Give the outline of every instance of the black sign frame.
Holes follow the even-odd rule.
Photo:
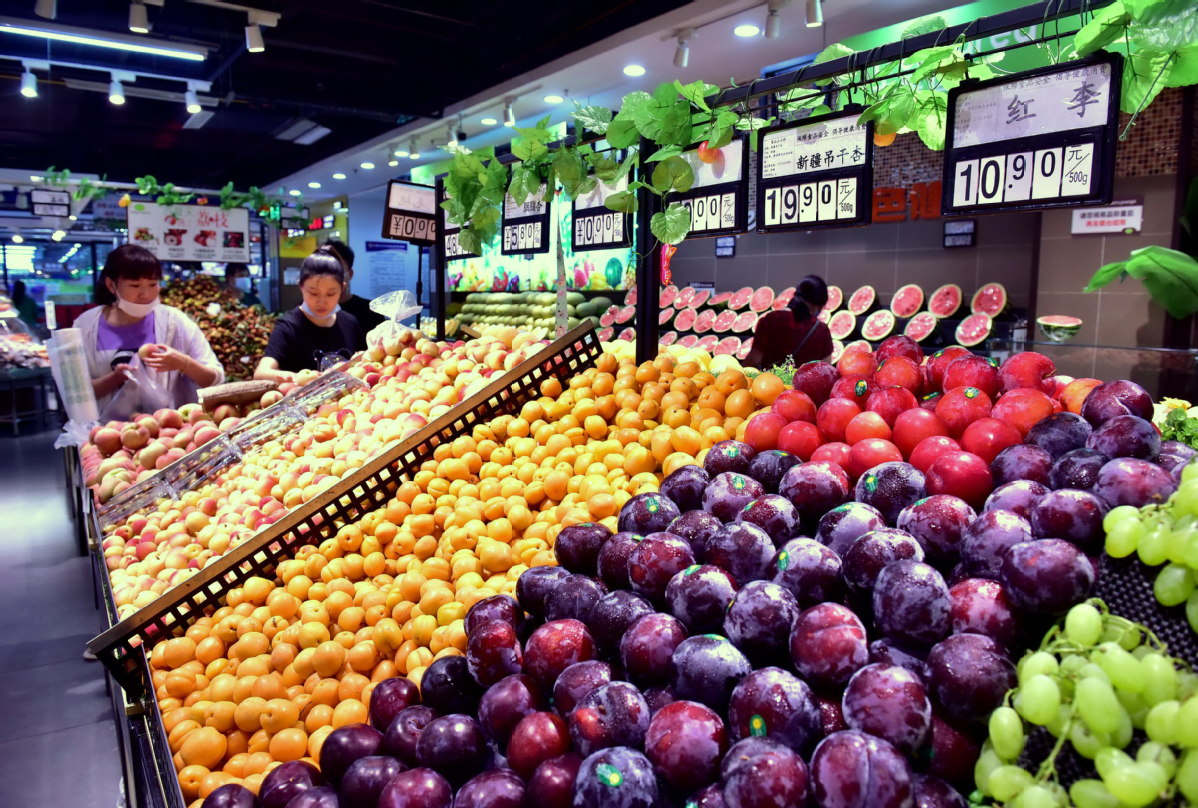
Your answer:
[[[949,90],[944,155],[942,170],[942,217],[947,218],[1009,212],[1067,208],[1111,203],[1113,197],[1114,175],[1121,93],[1123,61],[1122,54],[1105,52],[1068,62],[983,81],[969,80]],[[955,147],[955,117],[958,101],[962,95],[1004,85],[1101,64],[1108,64],[1111,70],[1108,113],[1105,123],[1094,127],[1015,138],[959,148]],[[1011,203],[1001,202],[958,206],[954,204],[956,167],[961,162],[1012,154],[1070,148],[1091,144],[1094,149],[1091,171],[1095,181],[1087,195],[1022,201]]]
[[[721,197],[731,192],[735,194],[734,223],[732,227],[700,231],[691,230],[686,239],[699,238],[713,238],[719,236],[745,234],[748,230],[749,145],[747,135],[742,134],[734,137],[732,142],[741,142],[741,180],[693,188],[685,192],[673,192],[665,195],[664,200],[667,205],[676,202],[686,205],[690,214],[690,203],[697,199],[715,196]],[[683,152],[697,151],[705,141],[695,143]],[[644,173],[649,174],[651,170],[646,168]]]
[[[384,239],[408,242],[422,247],[435,245],[437,236],[441,229],[438,223],[437,212],[440,208],[437,204],[438,199],[436,187],[400,180],[393,179],[388,181],[381,235]],[[434,214],[428,214],[422,211],[417,211],[393,208],[390,204],[392,187],[398,185],[412,187],[432,191],[434,195]],[[424,220],[433,232],[432,238],[422,238],[418,236],[392,235],[390,225],[394,224],[394,217],[403,217],[414,222]]]
[[[624,249],[632,246],[632,234],[633,224],[631,214],[612,210],[604,205],[588,208],[579,208],[576,199],[571,201],[571,246],[574,253],[597,250]],[[604,242],[600,244],[578,244],[579,226],[591,221],[609,221],[622,220],[623,236],[619,241]],[[602,230],[601,226],[595,230]],[[597,177],[597,182],[602,183]]]
[[[862,109],[858,107],[848,107],[839,111],[780,124],[760,130],[756,157],[757,185],[756,208],[756,233],[805,231],[866,226],[872,223],[874,182],[873,181],[874,125],[871,120],[865,124],[865,161],[863,165],[831,169],[766,179],[763,173],[764,151],[763,144],[765,136],[771,133],[823,123],[827,121],[859,116]],[[766,192],[774,188],[841,180],[854,177],[857,181],[856,212],[853,218],[771,225],[765,225]]]
[[[460,231],[460,227],[448,225],[443,203],[446,199],[444,184],[444,174],[436,179],[436,222],[438,237],[441,243],[441,253],[446,264],[452,261],[466,260],[480,257],[477,253],[457,252],[461,250],[457,235]],[[450,250],[451,244],[456,248],[452,255]]]
[[[500,232],[500,254],[506,256],[514,256],[546,254],[550,251],[553,200],[557,193],[551,193],[548,200],[544,199],[545,190],[540,190],[538,195],[530,195],[526,201],[539,200],[546,206],[544,213],[508,217],[507,211],[509,195],[505,194],[503,203]],[[538,225],[541,227],[541,242],[533,247],[522,248],[518,247],[509,249],[507,245],[508,227],[518,228]]]
[[[68,217],[71,213],[71,195],[69,191],[63,191],[50,188],[35,188],[30,191],[29,200],[33,214],[37,216]]]

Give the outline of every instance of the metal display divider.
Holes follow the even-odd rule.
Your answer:
[[[564,382],[593,364],[602,349],[591,323],[577,327],[403,441],[397,443],[308,502],[300,506],[152,602],[87,643],[121,686],[132,693],[150,689],[142,645],[182,633],[193,620],[217,608],[224,595],[253,575],[271,576],[279,561],[289,558],[300,545],[318,543],[335,534],[341,525],[384,505],[404,480],[414,474],[424,462],[432,458],[435,447],[466,434],[476,425],[517,410],[538,394],[542,382],[552,377]]]

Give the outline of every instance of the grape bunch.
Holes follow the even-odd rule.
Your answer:
[[[1063,624],[1050,630],[1040,649],[1025,656],[1018,666],[1018,683],[988,720],[989,735],[975,769],[975,781],[981,794],[1013,808],[1046,808],[1073,805],[1083,808],[1116,808],[1198,802],[1198,678],[1188,664],[1169,656],[1164,645],[1150,630],[1110,612],[1102,601],[1093,599],[1072,607]],[[1077,780],[1066,790],[1060,782],[1055,763],[1067,744],[1080,756],[1092,761],[1098,777]],[[1037,727],[1044,728],[1055,740],[1049,753],[1033,773],[1019,763],[1030,733]]]
[[[1114,558],[1124,558],[1135,554],[1142,563],[1152,567],[1161,567],[1152,586],[1156,598],[1164,607],[1185,604],[1186,617],[1192,629],[1198,631],[1198,484],[1198,463],[1191,462],[1181,470],[1181,484],[1165,503],[1137,508],[1125,505],[1116,507],[1107,513],[1103,521],[1106,552]]]

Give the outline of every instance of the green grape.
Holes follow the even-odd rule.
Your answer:
[[[1175,780],[1178,788],[1191,804],[1198,803],[1198,751],[1191,750],[1185,753],[1175,775]]]
[[[1130,520],[1117,523],[1107,530],[1104,547],[1107,553],[1114,558],[1126,558],[1137,551],[1139,543],[1146,534],[1140,522]]]
[[[1093,606],[1087,603],[1081,603],[1072,607],[1066,616],[1065,625],[1065,634],[1068,639],[1081,646],[1088,647],[1096,644],[1100,639],[1102,632],[1102,620],[1101,613]]]
[[[1022,720],[1017,712],[1009,707],[999,707],[991,713],[988,724],[990,740],[996,753],[1004,760],[1016,760],[1024,747],[1025,739]],[[1006,801],[1001,796],[999,801]]]
[[[1136,762],[1145,763],[1151,762],[1162,766],[1166,779],[1170,779],[1176,774],[1178,763],[1176,755],[1168,746],[1152,741],[1148,741],[1141,745],[1136,754]]]
[[[1049,676],[1041,673],[1030,677],[1021,689],[1020,696],[1019,712],[1029,722],[1038,726],[1043,726],[1054,720],[1057,716],[1061,701],[1060,691],[1055,680]]]
[[[1138,659],[1114,642],[1105,642],[1090,656],[1102,670],[1115,688],[1131,693],[1140,693],[1143,689],[1144,684]]]
[[[1030,678],[1038,674],[1046,674],[1051,675],[1057,673],[1059,666],[1058,660],[1053,655],[1043,651],[1037,651],[1025,657],[1018,666],[1018,676],[1021,687]]]
[[[1185,610],[1187,621],[1193,631],[1198,632],[1198,591],[1187,599]],[[1198,538],[1198,534],[1195,534],[1195,538]]]
[[[1138,629],[1112,622],[1105,624],[1102,638],[1103,642],[1111,641],[1128,651],[1133,651],[1140,646],[1142,637]]]
[[[1192,572],[1188,568],[1175,564],[1168,564],[1158,574],[1154,582],[1153,589],[1157,601],[1166,606],[1176,606],[1186,601],[1195,590],[1195,583]]]
[[[1060,737],[1069,723],[1072,714],[1072,710],[1069,706],[1062,705],[1058,709],[1056,714],[1052,720],[1043,726],[1055,737]]]
[[[1128,505],[1121,505],[1112,509],[1104,516],[1103,523],[1104,531],[1109,533],[1116,525],[1127,522],[1138,522],[1140,518],[1140,511],[1135,507]]]
[[[1003,765],[995,769],[989,774],[988,787],[991,796],[999,802],[1008,802],[1034,783],[1034,779],[1031,773],[1017,766],[1011,765]]]
[[[1187,551],[1189,544],[1190,533],[1186,530],[1179,530],[1175,528],[1169,532],[1167,543],[1168,548],[1167,555],[1167,560],[1172,563],[1182,565],[1186,564]]]
[[[1119,748],[1125,748],[1131,741],[1135,727],[1130,715],[1120,702],[1119,721],[1119,725],[1114,731],[1110,733],[1111,744]]]
[[[1146,733],[1151,740],[1161,744],[1172,745],[1176,743],[1177,737],[1176,727],[1180,704],[1175,700],[1169,700],[1158,703],[1150,709],[1146,717],[1144,728]]]
[[[989,743],[987,742],[983,747],[974,769],[975,783],[978,789],[989,795],[989,778],[992,772],[1004,765]]]
[[[1144,534],[1136,548],[1140,561],[1149,566],[1159,566],[1167,560],[1168,554],[1168,531],[1158,527]]]
[[[1143,695],[1147,703],[1151,706],[1177,697],[1178,689],[1178,681],[1176,671],[1171,660],[1159,653],[1153,652],[1143,656],[1140,661],[1141,669],[1144,680]]]
[[[1088,657],[1081,654],[1067,654],[1062,658],[1059,668],[1061,673],[1067,677],[1075,677],[1088,662]],[[1106,638],[1104,628],[1104,640]]]
[[[1121,750],[1113,747],[1106,747],[1098,752],[1094,758],[1095,767],[1104,782],[1116,769],[1132,765],[1134,761],[1131,757]]]
[[[1176,744],[1188,748],[1198,748],[1198,699],[1190,698],[1180,705],[1176,718]]]
[[[1119,800],[1111,794],[1101,780],[1093,779],[1084,779],[1076,781],[1070,788],[1069,793],[1072,802],[1079,808],[1119,808]]]
[[[1076,721],[1071,724],[1069,736],[1069,740],[1076,752],[1087,759],[1094,759],[1098,753],[1104,749],[1112,746],[1110,734],[1093,732],[1081,721]]]
[[[1191,671],[1183,669],[1179,671],[1178,677],[1179,681],[1179,701],[1183,701],[1198,693],[1198,675]]]
[[[1125,711],[1115,696],[1110,684],[1097,676],[1090,676],[1077,683],[1074,704],[1077,712],[1090,729],[1097,733],[1113,733],[1120,727],[1120,714]]]
[[[1183,487],[1184,484],[1193,480],[1198,480],[1198,463],[1191,462],[1186,466],[1183,469],[1181,476]]]
[[[1043,785],[1034,785],[1024,790],[1013,800],[1009,802],[1010,808],[1053,808],[1058,805],[1057,797],[1052,790]]]
[[[1111,794],[1125,804],[1134,808],[1146,806],[1155,800],[1167,781],[1161,781],[1158,786],[1157,772],[1150,770],[1149,766],[1155,765],[1158,770],[1160,765],[1132,763],[1116,767],[1109,775],[1104,775],[1103,780]]]
[[[1186,530],[1186,538],[1185,547],[1183,555],[1183,562],[1191,568],[1198,568],[1198,533],[1194,532],[1191,527]]]

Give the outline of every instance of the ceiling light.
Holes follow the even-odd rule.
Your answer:
[[[807,0],[806,7],[806,26],[810,28],[819,27],[823,25],[823,16],[821,0]]]
[[[375,167],[375,163],[369,161],[365,161],[359,164],[361,169],[368,170],[373,170]]]
[[[503,125],[506,127],[515,127],[516,123],[516,120],[512,101],[507,101],[504,106],[504,121]]]
[[[123,87],[120,81],[114,77],[110,82],[109,87],[109,101],[115,105],[122,105],[126,102]]]
[[[297,189],[292,189],[287,192],[292,196],[295,197],[301,196],[302,192]]]
[[[321,139],[331,133],[331,129],[326,127],[317,125],[302,134],[294,139],[295,143],[301,145],[310,145]]]
[[[11,239],[12,243],[19,244],[24,243],[24,238],[19,233],[15,233]]]
[[[486,126],[494,126],[498,124],[498,119],[491,117],[485,117],[480,120],[480,124]]]
[[[347,175],[341,172],[337,172],[332,174],[332,178],[336,180],[346,180]]]
[[[194,89],[189,88],[184,94],[184,99],[187,112],[191,114],[197,114],[203,110],[199,102],[197,94]]]
[[[749,38],[757,36],[762,31],[757,25],[748,23],[735,26],[733,31],[736,36],[744,38]]]
[[[71,221],[76,221],[78,217],[74,214],[70,214],[67,218]]]
[[[30,69],[26,67],[22,75],[20,93],[27,98],[36,98],[38,95],[38,89],[36,77]]]
[[[35,14],[46,19],[54,19],[56,16],[56,0],[37,0],[35,7]]]
[[[251,53],[259,53],[265,51],[265,46],[260,26],[256,24],[250,24],[245,27],[245,41],[247,51]]]
[[[781,23],[780,12],[781,8],[788,4],[791,0],[768,0],[767,4],[767,13],[765,31],[765,38],[770,39],[775,39],[779,38],[781,31]]]
[[[630,77],[638,77],[642,76],[646,73],[646,69],[641,64],[628,64],[623,69],[623,73]]]
[[[405,157],[409,156],[409,151],[405,149],[401,148],[396,148],[393,153],[397,157]]]
[[[66,232],[60,229],[57,229],[52,233],[51,238],[53,241],[58,242],[65,238]]]
[[[314,189],[318,189],[322,187],[321,183],[317,181],[311,181],[308,183],[308,187]]]
[[[6,22],[0,22],[0,34],[12,34],[49,40],[180,59],[192,61],[202,61],[206,59],[207,49],[199,47],[173,46],[173,43],[165,43],[161,46],[145,44],[133,37],[121,39],[118,34],[107,37],[99,37],[89,34],[86,29],[77,29],[60,26],[52,28],[41,28],[25,26]]]
[[[146,34],[150,32],[150,26],[146,6],[141,2],[134,1],[130,5],[128,27],[130,31],[140,34]]]
[[[397,166],[399,165],[399,161],[395,159],[392,159],[388,161],[388,166],[393,167]]]
[[[563,103],[564,99],[561,95],[551,94],[545,96],[543,100],[549,104],[559,104]]]
[[[410,159],[415,160],[420,159],[420,153],[418,147],[417,142],[414,138],[410,144],[409,152],[408,155]]]
[[[687,28],[677,34],[677,45],[672,63],[679,68],[686,68],[689,60],[689,38],[695,34],[694,28]]]

